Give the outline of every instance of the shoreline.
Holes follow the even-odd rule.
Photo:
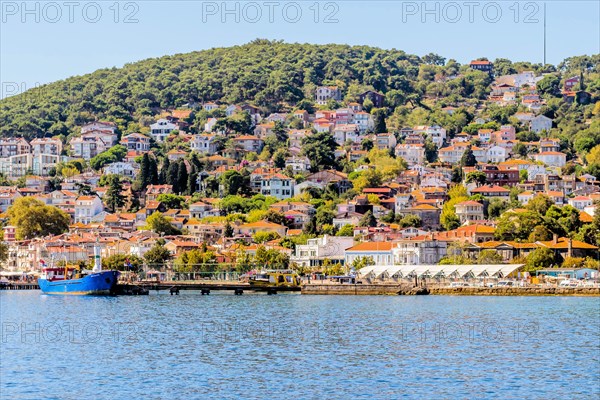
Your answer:
[[[513,287],[508,288],[462,287],[453,288],[445,287],[415,287],[411,285],[401,284],[312,284],[302,286],[301,295],[433,295],[464,296],[569,296],[600,297],[600,287]]]

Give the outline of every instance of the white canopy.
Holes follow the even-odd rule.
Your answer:
[[[524,265],[525,264],[489,264],[481,265],[477,264],[465,265],[435,265],[420,264],[418,265],[377,265],[364,267],[358,271],[360,276],[377,278],[380,277],[390,277],[395,276],[402,277],[415,276],[420,277],[424,276],[459,277],[471,276],[476,277],[483,277],[487,276],[492,277],[503,277],[508,275]]]

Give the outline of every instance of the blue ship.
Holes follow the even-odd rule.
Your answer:
[[[94,267],[90,274],[84,275],[80,274],[75,268],[66,268],[55,267],[43,268],[41,277],[38,280],[39,286],[43,293],[49,294],[72,295],[108,295],[113,294],[116,285],[118,281],[119,272],[111,270],[102,271],[100,255],[100,249],[97,244],[94,249],[94,256],[95,260]]]
[[[119,271],[109,271],[93,272],[80,278],[69,279],[65,279],[64,276],[56,275],[51,276],[47,273],[56,272],[65,269],[59,268],[49,268],[44,270],[44,275],[38,279],[38,283],[41,290],[46,294],[77,295],[107,295],[112,294],[118,280]]]

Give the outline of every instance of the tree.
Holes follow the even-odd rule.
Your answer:
[[[124,206],[125,202],[125,198],[122,194],[123,188],[119,175],[111,175],[108,179],[108,188],[105,194],[105,202],[109,208],[113,213],[118,209]]]
[[[403,217],[399,222],[399,226],[402,228],[411,227],[419,227],[422,225],[422,221],[420,217],[416,215],[412,214],[408,214]]]
[[[0,263],[2,263],[8,259],[8,256],[9,248],[7,244],[3,242],[0,242]]]
[[[477,186],[480,186],[485,184],[487,180],[487,177],[485,173],[481,171],[474,171],[467,173],[465,180],[466,184],[473,183],[473,182],[477,184]]]
[[[532,251],[526,258],[526,265],[525,267],[526,271],[532,272],[541,269],[549,268],[560,264],[558,257],[552,249],[544,247],[540,247]]]
[[[176,235],[181,234],[181,231],[171,224],[171,219],[165,216],[161,213],[157,211],[148,217],[146,221],[146,229],[151,230],[157,233],[167,235]]]
[[[250,190],[250,183],[249,176],[244,175],[237,171],[233,170],[229,170],[222,174],[220,178],[225,194],[226,195],[230,195],[247,194]]]
[[[337,144],[330,132],[326,131],[322,132],[319,132],[309,135],[302,140],[302,154],[308,157],[311,163],[311,171],[316,172],[322,169],[332,168],[335,167],[335,155],[334,151],[337,147]]]
[[[506,212],[500,216],[497,222],[495,236],[497,240],[510,240],[526,241],[535,227],[542,224],[542,220],[540,215],[532,211],[516,213],[512,212]]]
[[[234,230],[230,222],[228,221],[227,220],[224,230],[224,237],[231,238],[229,237],[233,237],[234,233]]]
[[[501,255],[497,252],[491,249],[487,249],[480,252],[477,258],[477,264],[498,264],[503,263],[503,259]]]
[[[284,149],[278,149],[273,155],[272,157],[275,167],[280,168],[285,168],[286,164],[286,156],[287,151]]]
[[[16,238],[20,240],[51,235],[57,235],[68,231],[70,220],[68,214],[55,207],[46,205],[42,202],[31,197],[22,197],[15,200],[12,206],[9,207],[7,213],[9,217],[10,224],[16,227]]]
[[[177,171],[177,175],[176,184],[173,189],[174,193],[185,193],[188,185],[188,174],[187,167],[184,160],[180,158],[179,162],[179,166]]]
[[[143,264],[143,260],[139,257],[135,255],[131,254],[115,254],[108,257],[102,258],[102,265],[104,269],[112,270],[129,271],[133,271],[137,272],[141,271]]]
[[[559,95],[560,91],[560,78],[556,75],[552,74],[548,74],[543,78],[536,84],[536,88],[541,95],[555,96]]]
[[[545,215],[548,210],[555,203],[547,195],[541,194],[537,194],[534,198],[530,200],[526,207],[527,209],[532,211],[542,216]]]
[[[354,236],[354,226],[349,224],[346,224],[339,229],[336,235],[337,236],[350,236],[350,237]]]
[[[144,258],[150,267],[161,267],[171,258],[171,254],[169,250],[163,246],[164,241],[159,240],[144,254]]]
[[[275,232],[260,231],[255,233],[252,237],[253,241],[260,244],[273,240],[280,238],[279,234]]]
[[[476,165],[477,165],[477,161],[471,148],[471,146],[469,146],[463,154],[460,161],[460,165],[464,167],[472,167]]]
[[[173,209],[183,209],[186,204],[186,197],[174,194],[161,194],[157,196],[156,200],[164,204],[166,208]]]
[[[364,227],[373,227],[377,226],[377,221],[373,214],[371,210],[368,210],[363,216],[360,220],[359,222],[359,226]]]
[[[386,133],[387,131],[386,120],[386,109],[382,108],[376,108],[378,109],[373,109],[371,112],[373,116],[374,122],[374,132],[377,133]]]
[[[490,202],[487,208],[487,214],[489,219],[493,219],[497,218],[508,208],[508,204],[507,201],[495,198],[490,201]]]

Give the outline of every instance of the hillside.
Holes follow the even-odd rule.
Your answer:
[[[49,135],[68,134],[72,128],[96,117],[122,123],[154,115],[161,108],[176,107],[191,101],[218,101],[230,103],[250,102],[267,110],[282,105],[293,105],[312,92],[315,86],[324,83],[359,83],[384,92],[390,89],[401,89],[409,93],[414,90],[410,83],[417,78],[420,58],[397,50],[383,50],[366,46],[287,44],[257,39],[249,44],[227,48],[219,48],[146,60],[126,65],[122,68],[102,69],[86,75],[74,77],[39,87],[19,95],[0,101],[0,135],[20,134],[26,137]]]

